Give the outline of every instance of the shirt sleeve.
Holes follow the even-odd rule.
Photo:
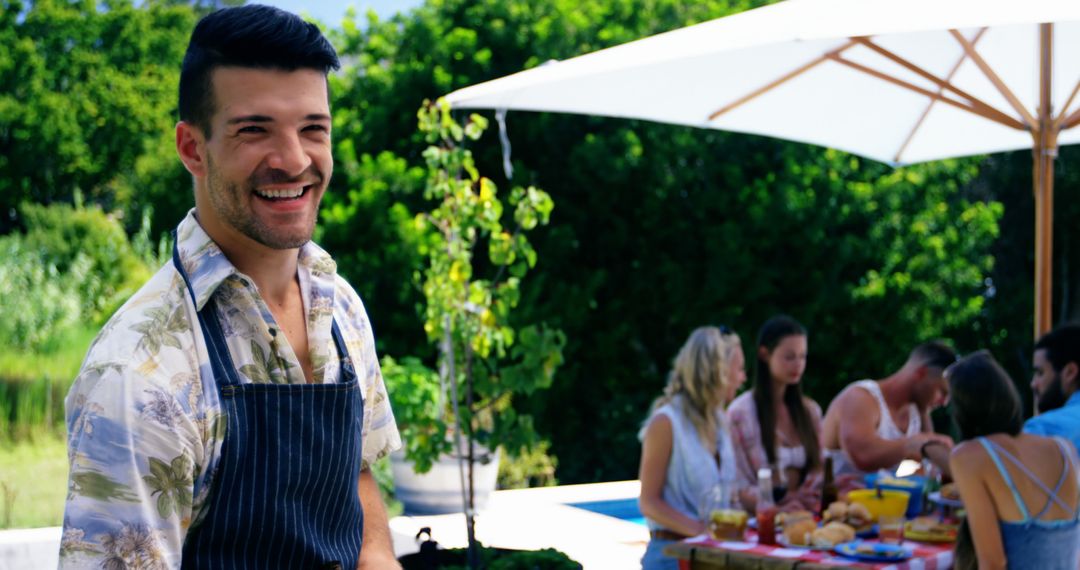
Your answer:
[[[362,344],[362,359],[364,374],[364,412],[362,432],[362,469],[369,469],[374,463],[402,446],[400,435],[395,420],[377,356],[373,337],[366,312],[357,296],[354,316],[363,320],[359,329],[366,332],[361,340]]]
[[[1057,435],[1046,429],[1047,426],[1042,422],[1036,421],[1037,418],[1031,418],[1023,424],[1022,431],[1028,434],[1046,436]]]
[[[757,426],[754,420],[743,406],[733,406],[729,411],[729,415],[736,459],[737,475],[738,473],[737,486],[741,489],[756,485],[756,474],[758,466],[754,456],[757,447],[760,447]]]
[[[401,441],[379,365],[372,355],[374,372],[369,377],[369,382],[365,404],[364,418],[362,463],[360,468],[367,469],[375,462],[401,447]],[[374,355],[374,347],[371,354]]]
[[[173,387],[194,385],[172,382],[153,372],[148,374],[124,364],[102,364],[82,369],[67,399],[69,478],[60,555],[60,568],[179,568],[184,538],[193,513],[194,480],[204,456],[199,424]]]

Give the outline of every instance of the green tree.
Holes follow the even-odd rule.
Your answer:
[[[72,202],[75,192],[81,190],[88,200],[105,206],[109,210],[131,208],[136,212],[152,200],[147,197],[183,195],[188,185],[166,189],[144,184],[164,177],[176,181],[176,158],[164,162],[162,148],[170,149],[180,62],[196,17],[191,5],[151,0],[136,8],[130,0],[90,1],[37,0],[32,2],[0,1],[0,235],[18,224],[17,206],[25,200],[39,203]]]

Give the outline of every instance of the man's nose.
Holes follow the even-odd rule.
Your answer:
[[[291,176],[297,176],[304,172],[313,162],[305,149],[297,133],[284,133],[277,138],[274,148],[267,161],[267,165],[273,169],[282,171]]]

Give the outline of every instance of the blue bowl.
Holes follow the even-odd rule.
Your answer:
[[[901,478],[889,477],[892,479],[897,479],[904,482],[903,484],[895,483],[891,481],[877,485],[878,473],[872,473],[865,476],[864,481],[868,489],[879,487],[884,490],[892,490],[904,492],[909,494],[909,499],[907,509],[905,513],[905,518],[912,518],[918,516],[922,513],[922,506],[924,491],[927,480],[925,477],[915,475]]]

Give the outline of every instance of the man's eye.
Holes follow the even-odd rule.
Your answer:
[[[252,126],[248,126],[242,127],[236,132],[241,133],[260,133],[265,132],[265,129],[259,126],[250,125]]]
[[[309,125],[302,130],[312,132],[310,131],[319,132],[330,132],[326,126],[322,125],[314,124],[316,125]]]

